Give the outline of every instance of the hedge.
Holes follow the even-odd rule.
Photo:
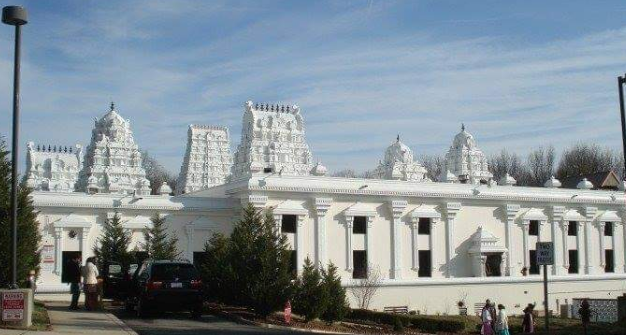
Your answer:
[[[425,332],[448,332],[457,333],[466,330],[467,321],[462,319],[442,316],[444,317],[412,315],[396,314],[359,309],[352,309],[346,318],[355,321],[368,321],[379,324],[394,326],[400,321],[404,327],[416,329]]]

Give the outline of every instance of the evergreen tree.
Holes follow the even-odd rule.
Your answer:
[[[328,270],[322,269],[322,286],[326,292],[327,302],[325,310],[321,315],[321,319],[329,323],[343,320],[349,310],[349,306],[346,299],[346,289],[341,286],[341,280],[337,272],[337,267],[331,262],[328,266]]]
[[[292,306],[294,312],[304,317],[307,322],[320,317],[323,312],[327,309],[328,299],[328,292],[323,285],[322,281],[322,277],[319,270],[315,267],[308,257],[307,257],[305,261],[301,278],[298,281],[298,285]]]
[[[165,218],[160,216],[159,214],[155,214],[151,219],[153,226],[144,233],[145,242],[144,246],[149,257],[158,260],[175,260],[180,254],[176,246],[178,239],[176,236],[168,236],[165,225]]]
[[[232,299],[253,308],[257,314],[265,317],[274,312],[283,309],[286,302],[290,297],[292,292],[292,277],[290,269],[289,254],[286,237],[275,232],[275,222],[271,212],[267,212],[265,217],[250,204],[243,211],[243,217],[235,226],[230,238],[229,257],[234,277],[232,281],[234,289]]]
[[[105,272],[106,266],[111,262],[117,262],[121,264],[123,271],[127,270],[130,263],[133,258],[128,249],[131,239],[130,234],[124,230],[120,217],[116,212],[113,218],[109,219],[105,222],[104,229],[101,236],[96,242],[93,251],[102,272]]]
[[[29,273],[32,270],[38,271],[40,260],[40,256],[39,247],[41,239],[34,209],[30,195],[31,190],[22,184],[18,186],[17,195],[18,207],[17,228],[18,226],[17,243],[17,280],[19,286],[24,287]],[[12,256],[11,243],[12,238],[11,219],[11,162],[9,159],[9,151],[6,149],[4,141],[0,138],[0,265],[0,287],[7,287],[11,281]]]
[[[225,303],[233,303],[232,299],[234,292],[233,282],[235,277],[233,274],[229,256],[229,239],[220,233],[216,233],[205,243],[205,254],[199,266],[199,270],[206,289],[207,298]]]

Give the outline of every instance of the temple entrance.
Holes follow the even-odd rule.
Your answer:
[[[486,259],[485,266],[485,275],[489,277],[497,277],[502,276],[501,270],[502,260],[502,255],[503,254],[500,253],[496,254],[488,254]]]

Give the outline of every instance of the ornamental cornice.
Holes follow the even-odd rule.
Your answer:
[[[313,201],[316,212],[317,217],[325,216],[327,212],[331,206],[333,199],[331,198],[314,198]]]
[[[389,208],[394,218],[395,219],[399,219],[402,215],[403,211],[405,210],[409,203],[405,200],[391,200],[388,202]]]
[[[602,197],[591,197],[577,194],[582,192],[572,192],[579,196],[574,197],[564,193],[561,197],[554,195],[553,189],[539,189],[547,193],[553,192],[548,195],[544,195],[535,190],[531,190],[537,194],[519,194],[511,193],[507,194],[499,193],[488,193],[484,190],[478,194],[474,194],[471,189],[460,191],[449,190],[449,192],[435,191],[423,191],[401,190],[375,190],[368,188],[359,189],[330,187],[315,187],[304,185],[294,181],[294,185],[269,185],[269,181],[262,186],[255,185],[259,183],[252,182],[245,186],[229,190],[233,192],[249,190],[254,191],[264,191],[302,193],[341,194],[346,195],[380,196],[391,197],[408,197],[439,198],[459,200],[467,199],[474,200],[490,200],[521,203],[522,202],[545,202],[579,204],[597,204],[615,206],[623,206],[621,202],[613,199],[607,194],[605,199]],[[356,186],[369,183],[366,181],[356,180]],[[389,187],[396,186],[397,181],[385,181],[390,183]],[[449,186],[449,184],[441,183],[435,183],[444,186]],[[516,189],[507,186],[507,190]],[[596,193],[603,191],[587,191]],[[307,182],[312,181],[307,179]]]

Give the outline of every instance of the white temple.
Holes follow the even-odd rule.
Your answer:
[[[410,148],[400,141],[400,137],[399,134],[395,142],[386,149],[384,159],[379,165],[377,172],[382,179],[387,179],[411,181],[428,181],[426,169],[420,164],[414,161],[412,150]]]
[[[243,126],[240,143],[235,154],[232,176],[233,180],[269,171],[283,175],[293,175],[298,176],[309,175],[313,167],[312,162],[312,156],[304,134],[304,122],[298,106],[292,106],[261,104],[254,104],[249,100],[245,105],[245,110],[243,118]]]
[[[456,313],[460,298],[468,306],[483,303],[487,298],[510,307],[543,302],[542,268],[537,265],[537,242],[553,242],[555,264],[548,266],[550,285],[549,308],[554,311],[573,309],[572,299],[581,297],[611,299],[626,293],[626,198],[625,193],[590,189],[588,182],[582,182],[578,189],[563,189],[559,181],[552,177],[543,187],[516,186],[513,178],[505,176],[496,183],[489,172],[485,156],[465,128],[456,136],[446,158],[439,182],[427,182],[425,168],[414,160],[412,151],[398,139],[388,147],[379,168],[380,179],[329,177],[325,165],[313,163],[305,137],[303,117],[297,106],[261,105],[246,102],[241,137],[229,177],[228,129],[218,127],[190,126],[187,149],[181,169],[178,195],[170,196],[171,188],[165,183],[156,195],[150,195],[140,155],[128,124],[113,109],[96,122],[75,193],[54,192],[71,189],[72,171],[68,166],[80,166],[80,153],[67,154],[29,147],[27,179],[37,190],[31,193],[42,231],[42,263],[37,289],[41,292],[67,292],[70,286],[62,280],[65,260],[78,253],[85,259],[91,256],[106,220],[117,214],[132,237],[129,250],[142,250],[144,230],[151,225],[150,217],[157,214],[165,217],[170,234],[179,237],[178,248],[190,261],[202,258],[205,244],[214,232],[229,235],[244,206],[252,205],[260,211],[272,211],[278,232],[286,235],[289,247],[294,253],[294,270],[301,271],[305,259],[309,258],[316,264],[335,263],[344,286],[349,287],[369,269],[380,272],[380,288],[369,307],[381,310],[387,306],[403,306],[425,313]],[[69,180],[69,186],[49,187]],[[52,174],[62,169],[68,174]],[[52,168],[53,163],[64,168]]]
[[[29,142],[27,146],[26,175],[26,182],[28,186],[35,190],[62,192],[74,192],[76,185],[75,186],[83,161],[82,146],[77,144],[73,147],[68,147],[45,145],[38,144],[36,147],[34,142]]]
[[[176,189],[178,194],[193,192],[205,189],[225,183],[230,174],[232,166],[232,157],[230,149],[230,140],[228,128],[216,126],[189,125],[187,147],[178,179]]]
[[[87,147],[84,163],[79,175],[77,191],[95,193],[110,193],[133,194],[139,195],[150,194],[150,183],[146,178],[146,174],[142,164],[141,154],[134,140],[129,121],[123,119],[115,110],[113,102],[109,112],[99,119],[95,120],[91,141]]]
[[[440,181],[450,182],[452,178],[446,173],[450,172],[455,177],[456,181],[467,182],[473,184],[481,183],[486,183],[494,177],[489,171],[486,156],[477,146],[473,136],[466,130],[464,125],[462,125],[461,132],[455,136],[453,143],[445,157],[445,167],[442,172],[442,177]]]

